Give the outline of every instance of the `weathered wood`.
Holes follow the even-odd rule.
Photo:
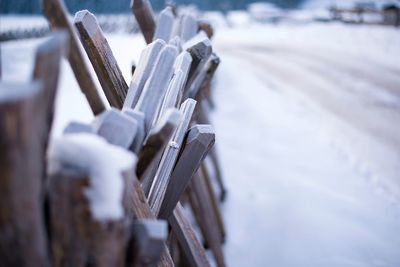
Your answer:
[[[134,109],[123,109],[123,113],[130,117],[131,118],[136,121],[137,127],[137,129],[136,134],[132,143],[129,149],[131,151],[137,154],[141,148],[143,144],[144,138],[145,140],[144,121],[144,114],[141,112],[133,110]]]
[[[197,21],[193,14],[183,14],[180,20],[180,35],[181,39],[185,42],[189,40],[194,36],[195,36],[199,29],[199,26]]]
[[[199,267],[210,266],[209,262],[205,254],[205,250],[197,238],[193,230],[184,213],[183,208],[179,202],[168,220],[174,233],[178,240],[188,261],[190,262],[190,266]]]
[[[74,266],[78,267],[95,266],[125,266],[126,251],[130,234],[129,220],[125,219],[118,220],[100,221],[96,220],[91,213],[90,208],[85,192],[90,183],[87,173],[74,173],[67,169],[63,172],[51,174],[49,185],[49,194],[51,230],[51,246],[53,258],[53,266]]]
[[[176,59],[174,65],[174,74],[170,82],[165,96],[160,108],[160,112],[161,116],[168,108],[174,107],[178,107],[182,100],[184,87],[187,80],[191,62],[192,60],[190,54],[184,50]]]
[[[92,124],[94,129],[97,134],[105,138],[109,143],[125,148],[129,148],[133,142],[138,128],[137,122],[129,116],[125,114],[114,108],[105,111],[101,114],[96,117]]]
[[[156,216],[152,212],[148,203],[145,195],[143,191],[140,183],[134,174],[131,174],[126,176],[128,186],[125,189],[124,199],[123,201],[124,207],[128,215],[129,216],[135,219],[151,219],[155,220]],[[164,245],[163,250],[160,261],[157,266],[162,267],[169,267],[174,266],[173,262],[166,245]],[[132,252],[134,255],[135,251]]]
[[[83,10],[76,13],[74,22],[79,34],[81,42],[89,58],[96,73],[103,90],[111,106],[121,109],[125,100],[128,89],[128,85],[126,83],[120,69],[109,45],[99,25],[95,16],[87,10]]]
[[[84,133],[89,133],[96,134],[96,132],[93,128],[92,125],[79,122],[71,122],[64,128],[63,133],[63,134],[67,134]]]
[[[196,104],[196,100],[188,99],[180,106],[180,111],[183,117],[183,118],[172,138],[168,146],[164,152],[156,173],[152,186],[149,193],[149,203],[152,210],[154,214],[158,215],[160,211],[161,205],[164,198],[168,183],[169,183],[169,179],[176,161],[180,150],[184,140],[185,135],[190,123],[191,119]]]
[[[203,176],[196,174],[193,178],[191,182],[190,188],[194,194],[190,195],[190,198],[196,198],[191,200],[193,204],[193,201],[197,202],[198,210],[199,213],[197,218],[201,220],[201,222],[198,221],[200,227],[203,225],[202,233],[205,240],[210,247],[212,251],[218,267],[222,267],[225,266],[225,262],[224,257],[221,246],[221,234],[219,231],[217,218],[215,216],[209,194],[208,189]]]
[[[134,73],[131,81],[126,99],[124,103],[124,108],[131,108],[133,109],[136,105],[143,91],[144,86],[156,64],[160,53],[166,44],[165,41],[158,39],[160,40],[156,40],[147,46],[142,52],[136,69]]]
[[[171,215],[183,192],[195,173],[197,171],[208,152],[215,142],[215,134],[213,128],[209,125],[195,125],[188,131],[185,143],[173,171],[160,209],[159,218],[166,219]]]
[[[183,43],[180,37],[179,36],[175,36],[173,37],[169,40],[169,44],[175,46],[178,50],[179,53],[181,53],[183,48],[182,47]]]
[[[63,29],[67,30],[70,36],[70,47],[68,57],[70,64],[81,90],[86,97],[89,104],[94,114],[96,115],[102,112],[105,108],[105,107],[99,95],[89,70],[85,62],[83,55],[80,50],[77,38],[74,30],[69,20],[67,11],[64,2],[61,0],[41,0],[43,12],[47,18],[52,29]]]
[[[181,113],[175,109],[169,109],[157,125],[153,128],[148,137],[144,145],[138,154],[138,162],[137,166],[136,171],[137,176],[141,182],[145,192],[149,191],[152,181],[152,179],[149,181],[144,180],[144,177],[151,177],[152,175],[146,175],[147,172],[150,172],[149,168],[157,168],[158,161],[159,161],[164,150],[172,136],[181,118]]]
[[[135,109],[144,113],[145,117],[145,131],[147,135],[151,127],[156,119],[162,101],[165,95],[168,85],[173,73],[173,65],[178,53],[175,47],[167,45],[161,51],[155,67],[154,68],[150,76],[145,85],[142,93],[135,108]]]
[[[164,248],[164,245],[167,238],[167,224],[165,221],[157,220],[146,219],[142,219],[134,222],[133,227],[134,238],[133,243],[133,250],[135,253],[132,265],[131,263],[127,266],[143,267],[148,266],[156,266],[159,261]]]
[[[163,41],[169,42],[169,41],[171,37],[174,24],[174,16],[171,7],[166,7],[165,9],[160,12],[157,20],[155,33],[153,39],[153,40],[160,39],[165,40]]]
[[[38,82],[21,85],[0,83],[0,171],[1,175],[0,184],[0,260],[2,266],[48,266],[47,242],[44,224],[42,198],[41,194],[44,170],[45,149],[43,145],[47,142],[41,134],[43,131],[42,127],[47,119],[47,114],[42,110],[48,108],[43,106],[40,101],[43,95],[43,88]]]
[[[156,26],[156,22],[154,17],[154,13],[151,5],[149,1],[147,0],[131,0],[131,8],[134,15],[138,23],[142,33],[147,43],[151,43],[152,42],[155,31]]]

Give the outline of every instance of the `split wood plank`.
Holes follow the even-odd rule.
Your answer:
[[[181,16],[180,23],[180,38],[185,42],[189,40],[194,36],[196,35],[199,29],[199,26],[197,21],[194,15],[189,13],[190,14],[184,14]]]
[[[68,59],[77,81],[93,112],[96,115],[104,111],[105,107],[98,93],[97,89],[90,72],[85,62],[84,57],[79,47],[79,44],[73,27],[68,17],[68,13],[63,0],[42,0],[42,6],[43,12],[47,18],[53,30],[62,29],[67,30],[70,36],[70,47],[68,55]]]
[[[188,261],[189,261],[191,266],[196,267],[204,267],[211,266],[206,256],[205,251],[203,247],[197,238],[189,222],[184,213],[182,205],[179,202],[168,220],[174,233],[178,240]]]
[[[133,75],[132,80],[129,87],[127,96],[124,103],[124,108],[131,108],[133,109],[136,105],[143,91],[144,86],[156,64],[158,58],[161,51],[166,45],[165,41],[158,39],[153,42],[146,47],[142,52],[140,57],[139,62]]]
[[[97,134],[92,126],[92,125],[79,122],[71,122],[64,128],[63,133],[64,134],[71,134],[82,133],[86,133]]]
[[[85,50],[96,73],[103,90],[111,106],[121,109],[125,100],[128,89],[128,85],[127,85],[120,69],[109,45],[99,25],[95,16],[87,10],[83,10],[76,13],[74,22],[79,34],[81,42]]]
[[[157,217],[159,214],[162,202],[164,198],[165,194],[173,168],[178,157],[179,152],[183,143],[186,132],[188,128],[196,105],[196,101],[192,99],[188,99],[180,106],[180,111],[183,117],[183,118],[172,138],[168,146],[164,152],[156,173],[152,186],[149,193],[149,203],[152,210]]]
[[[168,85],[173,73],[173,65],[178,53],[176,48],[167,44],[161,51],[156,64],[152,71],[150,76],[145,85],[142,93],[135,108],[135,109],[144,113],[145,117],[145,131],[146,135],[147,135],[157,116],[162,101],[165,95]]]
[[[154,40],[161,39],[167,42],[169,42],[169,41],[172,36],[172,32],[174,24],[174,15],[171,7],[167,7],[160,12],[157,20],[155,33],[153,39]]]
[[[173,171],[160,209],[159,218],[164,219],[168,219],[181,197],[186,187],[189,183],[193,176],[200,166],[203,160],[215,142],[215,134],[211,125],[195,125],[188,131],[185,143]]]
[[[126,108],[128,109],[123,109],[123,113],[135,120],[137,125],[137,132],[130,148],[130,150],[136,154],[138,153],[142,146],[145,138],[144,119],[144,115],[142,112],[136,111],[132,109]]]
[[[156,25],[156,23],[153,10],[149,0],[131,0],[131,9],[138,23],[145,40],[148,44],[152,42],[155,31]]]

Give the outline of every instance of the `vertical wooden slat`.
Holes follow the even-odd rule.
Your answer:
[[[138,23],[146,42],[151,43],[152,42],[155,31],[156,26],[156,22],[154,17],[154,13],[150,3],[149,0],[131,0],[131,8],[134,15]]]
[[[154,40],[161,39],[167,42],[169,42],[170,38],[171,38],[174,22],[174,15],[173,15],[171,7],[166,7],[165,9],[161,11],[158,17],[157,22],[155,33],[153,39]]]
[[[76,13],[74,22],[79,34],[81,42],[90,60],[99,80],[103,90],[111,106],[121,109],[125,100],[128,89],[128,85],[126,83],[120,69],[109,45],[99,25],[95,16],[87,10],[83,10]]]

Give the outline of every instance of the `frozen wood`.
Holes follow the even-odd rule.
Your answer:
[[[157,125],[152,129],[146,142],[140,151],[138,155],[138,162],[137,166],[136,171],[137,176],[142,183],[145,193],[149,191],[153,180],[153,175],[147,173],[151,172],[152,167],[153,168],[157,169],[157,165],[165,148],[166,147],[181,119],[181,114],[178,110],[174,109],[169,109]],[[144,179],[146,177],[149,179]]]
[[[135,120],[134,120],[129,116],[123,113],[116,109],[112,108],[102,113],[96,117],[92,124],[94,129],[97,134],[103,137],[111,144],[119,146],[125,148],[129,148],[133,142],[136,135],[137,130],[138,126]]]
[[[196,235],[184,213],[184,209],[179,202],[168,220],[171,226],[172,230],[177,238],[183,250],[183,252],[190,264],[190,266],[197,267],[205,267],[210,266],[209,262],[206,256],[205,251],[203,247],[197,238]]]
[[[178,156],[180,150],[183,143],[186,132],[189,126],[196,103],[196,101],[192,99],[188,99],[180,106],[180,111],[183,117],[183,118],[172,138],[168,146],[165,150],[159,165],[151,188],[149,194],[149,203],[152,210],[157,216],[159,214],[163,198],[164,198],[170,176]]]
[[[201,164],[208,152],[215,142],[215,134],[213,128],[209,125],[195,125],[188,131],[185,143],[173,171],[160,209],[159,218],[162,219],[168,219],[174,209],[186,187]]]
[[[166,44],[164,40],[156,40],[148,45],[142,52],[140,57],[139,62],[133,75],[124,104],[124,108],[131,108],[133,109],[136,105],[142,93],[144,86],[156,64],[160,53]]]
[[[127,185],[128,185],[125,189],[126,191],[124,195],[124,207],[128,216],[129,216],[137,220],[144,219],[151,219],[155,221],[156,217],[152,212],[150,208],[145,195],[139,182],[134,173],[130,173],[132,174],[126,175]],[[163,251],[161,255],[160,262],[156,265],[159,267],[169,267],[174,266],[173,262],[167,247],[164,242]],[[132,254],[134,255],[136,252],[133,248]]]
[[[0,257],[2,266],[48,266],[47,242],[43,216],[42,189],[44,170],[46,136],[42,135],[43,131],[42,126],[48,121],[47,114],[42,110],[49,110],[41,102],[43,94],[43,88],[38,81],[27,84],[10,84],[0,83],[0,175]],[[51,129],[47,125],[45,129]]]
[[[145,140],[144,121],[144,115],[142,112],[136,111],[132,109],[125,109],[124,108],[123,113],[135,120],[137,125],[137,131],[135,136],[133,142],[130,147],[130,150],[136,154],[138,153],[143,144],[144,138]]]
[[[169,44],[174,46],[178,49],[179,53],[182,52],[182,45],[183,43],[180,37],[179,36],[175,36],[173,37],[169,40]]]
[[[169,42],[170,38],[171,38],[174,22],[174,16],[171,7],[166,7],[165,9],[160,12],[157,20],[155,33],[153,39],[153,40],[160,39],[165,40],[163,41]]]
[[[178,53],[176,49],[172,46],[166,45],[160,53],[159,57],[155,66],[151,73],[151,74],[144,87],[143,91],[135,108],[135,109],[144,113],[145,117],[145,131],[147,135],[157,115],[162,101],[166,92],[168,85],[173,73],[173,65]]]
[[[180,36],[181,38],[184,42],[189,40],[194,36],[195,36],[199,29],[199,26],[197,21],[193,14],[183,14],[180,20]]]
[[[58,173],[51,174],[49,185],[49,193],[51,244],[53,262],[53,266],[74,266],[78,267],[95,266],[125,266],[126,252],[130,234],[130,225],[128,219],[100,221],[93,218],[88,201],[85,193],[90,181],[88,174],[81,170],[73,170],[71,166]]]
[[[96,133],[92,126],[92,125],[79,122],[70,122],[65,128],[63,131],[63,134],[67,134],[84,133],[90,133],[94,134]]]
[[[190,65],[192,60],[190,54],[185,51],[181,53],[176,59],[174,65],[174,73],[173,77],[170,82],[168,87],[167,92],[161,105],[160,112],[161,116],[168,108],[174,107],[178,107],[182,100],[184,87],[189,73]]]
[[[155,32],[156,24],[154,16],[154,13],[150,3],[149,0],[131,0],[131,8],[134,15],[138,23],[142,33],[147,43],[151,43]]]
[[[202,230],[203,236],[207,243],[210,247],[216,261],[218,267],[226,266],[221,246],[221,234],[219,231],[217,218],[215,216],[209,194],[208,189],[203,176],[196,174],[192,179],[190,187],[193,193],[194,194],[190,194],[192,206],[198,207],[197,214],[198,223]]]
[[[128,265],[138,267],[152,266],[156,266],[160,259],[164,246],[166,240],[168,235],[168,227],[166,222],[160,220],[143,219],[134,221],[133,228],[134,238],[133,243],[134,257],[132,265],[128,264]]]
[[[89,70],[85,62],[84,57],[80,50],[78,41],[74,30],[69,20],[67,10],[63,1],[61,0],[42,0],[42,6],[43,12],[47,18],[53,30],[62,29],[67,30],[70,36],[70,46],[68,57],[70,64],[81,90],[86,97],[89,104],[94,114],[96,115],[102,112],[105,108],[105,107],[99,95]]]
[[[111,106],[121,109],[123,105],[128,90],[128,86],[125,81],[120,69],[109,45],[99,25],[95,16],[87,10],[83,10],[76,13],[74,22],[79,34],[81,42],[89,58],[96,73],[103,90]]]

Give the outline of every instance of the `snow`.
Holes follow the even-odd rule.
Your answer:
[[[59,173],[62,170],[68,170],[81,172],[90,178],[90,186],[85,190],[85,194],[89,201],[92,214],[94,218],[100,221],[111,220],[117,220],[123,218],[124,213],[122,205],[124,182],[122,173],[132,169],[136,163],[136,157],[131,153],[116,146],[110,145],[102,138],[92,134],[81,133],[83,134],[69,134],[59,138],[55,139],[51,142],[48,154],[49,164],[49,174]]]
[[[222,24],[223,16],[213,13],[220,26],[216,32],[213,49],[221,58],[222,62],[218,71],[215,90],[216,109],[212,116],[216,134],[216,142],[228,190],[228,198],[223,208],[229,238],[224,248],[229,266],[311,266],[379,266],[400,267],[400,180],[400,124],[400,93],[398,89],[400,82],[400,38],[399,29],[379,26],[316,23],[264,25],[253,23],[245,12],[236,11],[228,14],[229,29]],[[75,81],[68,63],[63,61],[53,137],[60,136],[65,125],[72,120],[90,122],[93,116]],[[10,42],[2,44],[2,71],[5,80],[27,80],[30,76],[33,49],[40,41]],[[130,82],[130,63],[137,60],[144,45],[143,37],[137,35],[109,34],[107,38],[126,80]]]

